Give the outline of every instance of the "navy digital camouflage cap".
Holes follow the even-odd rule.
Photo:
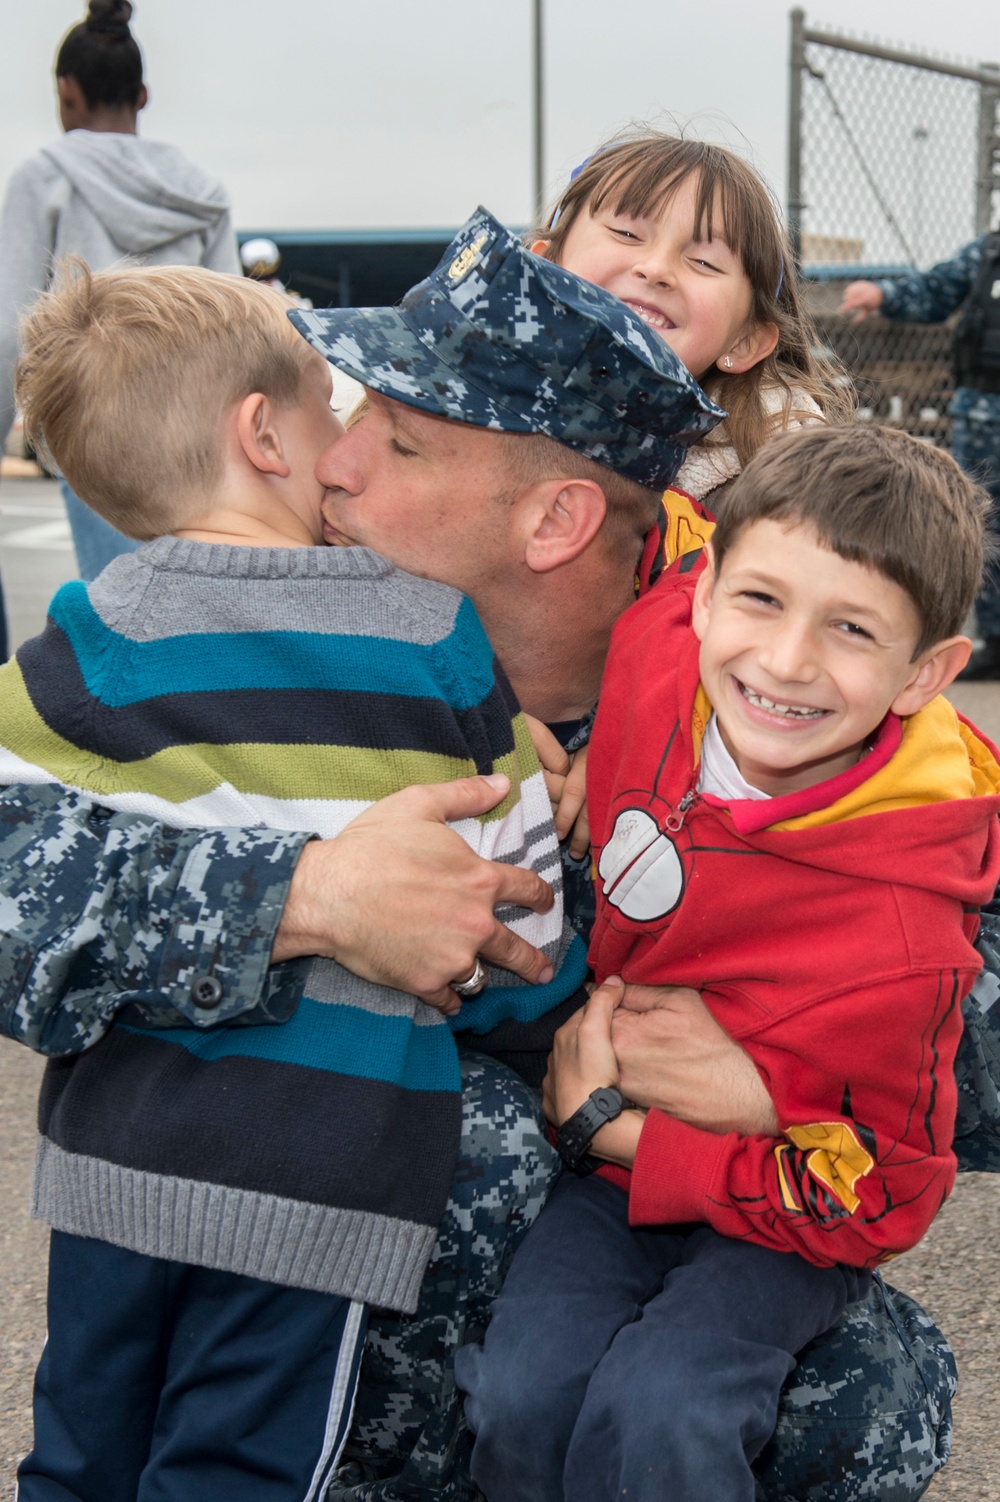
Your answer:
[[[409,291],[397,307],[289,311],[294,326],[332,363],[383,395],[438,416],[508,433],[541,433],[644,485],[663,488],[673,480],[688,447],[706,434],[726,415],[708,399],[671,349],[620,300],[533,253],[481,207],[459,232],[430,276]]]

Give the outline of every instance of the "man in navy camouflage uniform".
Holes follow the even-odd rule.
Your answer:
[[[956,389],[948,410],[952,420],[951,450],[958,463],[992,493],[995,519],[1000,505],[1000,234],[983,235],[962,248],[952,259],[939,263],[926,272],[893,279],[851,282],[845,290],[840,312],[853,314],[856,320],[877,312],[895,321],[938,324],[962,307],[963,313],[956,331]],[[1000,679],[1000,579],[994,567],[988,572],[976,604],[977,627],[982,643],[961,675],[962,679]]]
[[[67,790],[45,786],[10,788],[0,795],[0,889],[6,938],[0,946],[0,1027],[9,1036],[62,1053],[91,1032],[94,1016],[111,1016],[120,1005],[154,1000],[188,1020],[252,1021],[285,1015],[301,979],[291,954],[322,951],[344,935],[342,903],[353,895],[337,876],[336,841],[306,843],[307,837],[265,830],[174,831],[140,815],[114,814]],[[955,1367],[940,1334],[912,1301],[880,1295],[802,1357],[783,1395],[778,1431],[759,1464],[761,1498],[784,1502],[902,1502],[919,1497],[947,1454]],[[474,780],[395,795],[358,825],[348,846],[355,875],[353,901],[366,884],[377,891],[376,913],[388,923],[418,904],[440,862],[469,860],[461,881],[435,906],[441,930],[453,922],[457,947],[485,916],[475,892],[483,865],[442,822],[484,809],[497,795]],[[503,1181],[515,1154],[493,1157],[508,1101],[469,1101],[464,1143],[485,1144],[484,1153],[466,1148],[458,1179],[478,1191],[452,1210],[441,1240],[462,1239],[458,1274],[428,1288],[413,1334],[430,1338],[414,1363],[412,1397],[401,1387],[393,1410],[385,1403],[384,1449],[390,1449],[392,1429],[421,1428],[421,1396],[446,1380],[439,1358],[463,1315],[453,1300],[491,1207],[509,1193]],[[966,1007],[966,1035],[959,1058],[960,1105],[956,1149],[962,1169],[1000,1169],[1000,1007],[1000,918],[987,912],[979,945],[986,966]],[[404,960],[412,962],[428,995],[457,968],[448,951],[425,960],[412,949],[378,957],[379,978],[407,985]],[[423,1435],[410,1464],[427,1468],[462,1445],[461,1434]],[[386,828],[394,829],[399,886],[385,880]],[[349,942],[376,955],[383,931],[359,926]],[[526,1217],[547,1175],[542,1163],[519,1208]],[[376,1352],[376,1377],[391,1383],[384,1352]],[[390,1357],[399,1334],[389,1327],[384,1340]],[[375,1384],[372,1407],[391,1389]],[[267,968],[272,951],[291,961]],[[311,868],[298,858],[304,847],[315,858]],[[482,884],[487,909],[494,888]],[[468,1129],[479,1112],[481,1133]]]
[[[334,841],[315,842],[266,831],[172,831],[141,817],[104,811],[72,793],[49,787],[9,789],[0,799],[0,894],[7,938],[0,948],[0,1013],[6,1032],[55,1053],[85,1044],[121,1004],[138,1004],[162,1024],[171,1005],[185,1021],[278,1023],[294,1004],[300,977],[294,956],[325,952],[374,979],[431,997],[483,953],[530,976],[537,959],[507,939],[492,910],[503,901],[503,868],[480,862],[442,822],[485,810],[497,796],[470,782],[399,794],[372,809]],[[450,1356],[457,1343],[478,1336],[506,1259],[543,1200],[556,1168],[553,1154],[496,1067],[472,1055],[466,1058],[463,1148],[455,1189],[418,1311],[411,1320],[378,1319],[359,1405],[353,1461],[331,1497],[468,1499],[474,1495],[462,1469],[464,1438],[451,1381]],[[804,1353],[784,1395],[778,1429],[758,1468],[761,1497],[833,1502],[876,1497],[894,1502],[919,1496],[948,1451],[954,1368],[942,1336],[912,1302],[877,1285],[872,1297]],[[983,949],[992,965],[969,1004],[958,1155],[970,1144],[965,1166],[992,1166],[1000,1129],[989,1086],[1000,1030],[994,999],[999,990],[990,930]],[[355,359],[372,384],[408,380],[400,362],[364,364],[371,352],[359,349]],[[475,242],[468,235],[443,265],[456,265]],[[518,311],[530,323],[540,310],[526,303]]]

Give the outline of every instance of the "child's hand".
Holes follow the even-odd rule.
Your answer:
[[[590,846],[590,836],[586,805],[586,767],[587,747],[583,748],[572,756],[568,755],[546,726],[532,716],[524,714],[542,768],[560,843],[572,830],[570,852],[575,859],[583,858]]]
[[[576,1111],[594,1090],[603,1086],[619,1085],[619,1068],[611,1038],[612,1019],[623,997],[624,985],[618,977],[609,977],[591,996],[585,1005],[557,1031],[543,1087],[543,1107],[546,1117],[558,1126]],[[643,1113],[627,1108],[616,1120],[600,1128],[591,1142],[590,1151],[596,1156],[625,1167],[632,1166],[644,1118]]]
[[[588,747],[584,746],[573,755],[571,767],[564,780],[562,795],[555,813],[555,824],[558,840],[563,841],[569,835],[570,855],[576,859],[583,859],[590,847],[590,831],[586,797],[586,771]]]
[[[524,716],[537,755],[541,765],[553,813],[556,814],[562,797],[566,777],[571,767],[571,759],[545,724],[526,712]]]
[[[585,1005],[570,1017],[556,1033],[543,1086],[543,1109],[547,1118],[558,1126],[578,1109],[594,1089],[609,1085],[618,1086],[619,1068],[611,1038],[612,1017],[623,995],[623,983],[616,977],[608,980],[592,994]]]

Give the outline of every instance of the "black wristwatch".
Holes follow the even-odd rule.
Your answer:
[[[577,1111],[565,1120],[556,1132],[556,1146],[562,1160],[573,1171],[581,1175],[592,1173],[604,1161],[588,1153],[591,1141],[600,1128],[619,1117],[623,1110],[631,1108],[632,1103],[626,1100],[618,1088],[614,1086],[595,1089]]]

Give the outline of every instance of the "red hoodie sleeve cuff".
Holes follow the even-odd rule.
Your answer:
[[[648,1114],[640,1136],[631,1176],[629,1211],[629,1224],[635,1226],[707,1220],[706,1204],[712,1184],[717,1182],[720,1162],[726,1153],[730,1138],[689,1125],[653,1108]]]

